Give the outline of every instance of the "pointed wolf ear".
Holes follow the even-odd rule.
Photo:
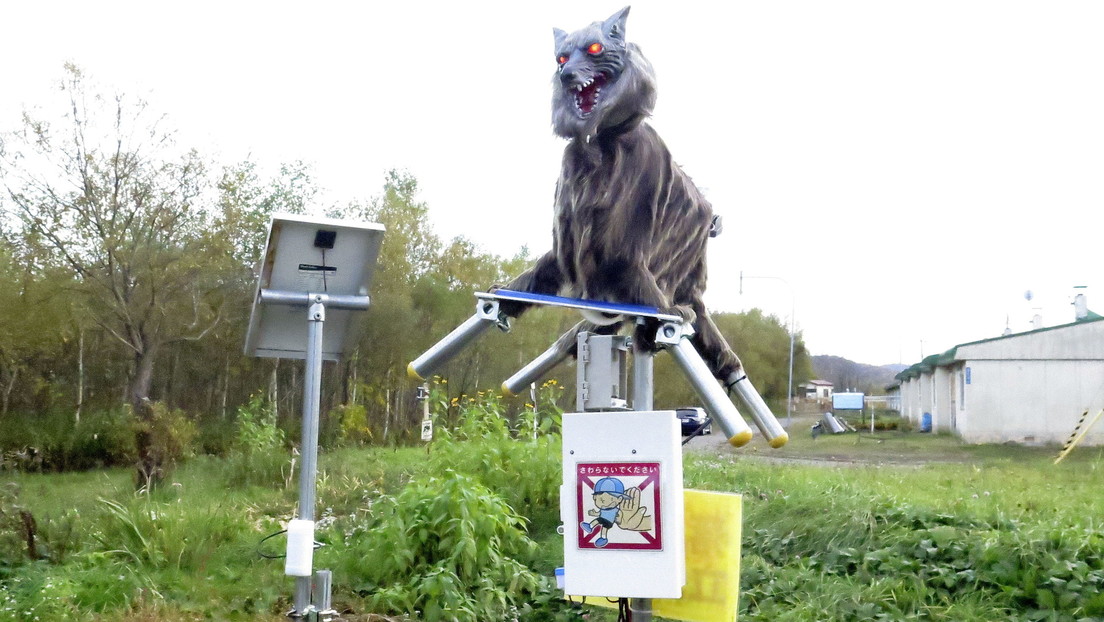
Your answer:
[[[627,6],[622,9],[603,22],[603,32],[612,38],[623,40],[624,38],[626,21],[631,7]]]
[[[553,31],[556,49],[557,53],[559,51],[568,35],[568,33],[558,28],[553,28]]]

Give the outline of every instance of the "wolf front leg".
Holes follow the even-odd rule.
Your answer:
[[[701,299],[698,295],[691,302],[691,306],[696,316],[694,323],[695,332],[691,339],[693,344],[714,376],[719,380],[727,384],[729,378],[736,373],[742,374],[742,363],[725,339],[707,311]]]
[[[509,283],[503,289],[550,295],[556,295],[565,281],[554,250],[540,257],[537,262]],[[518,317],[532,305],[523,302],[502,300],[500,304],[501,311],[509,317]],[[491,287],[492,292],[499,287]]]

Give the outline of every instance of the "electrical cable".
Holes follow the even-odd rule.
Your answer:
[[[703,423],[682,441],[682,445],[686,445],[690,441],[698,436],[702,436],[702,432],[706,427],[710,425],[712,421],[710,417],[707,417]]]
[[[261,548],[266,541],[281,534],[285,534],[287,532],[286,528],[260,539],[257,545],[257,555],[266,559],[278,559],[285,558],[287,554],[274,555],[270,555],[263,552]]]
[[[632,613],[628,598],[620,598],[618,601],[618,622],[632,622]]]
[[[281,559],[286,558],[286,553],[284,554],[272,555],[264,553],[261,549],[265,542],[274,537],[287,533],[287,529],[283,529],[262,538],[258,543],[256,551],[259,557],[266,559]],[[317,550],[325,546],[325,544],[314,540],[312,549]]]

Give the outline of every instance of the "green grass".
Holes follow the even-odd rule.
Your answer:
[[[964,445],[946,436],[888,433],[812,438],[797,433],[786,448],[692,453],[686,458],[686,486],[743,493],[745,499],[741,620],[1075,620],[1104,618],[1104,543],[1098,534],[1104,510],[1104,454],[1100,449],[1081,448],[1060,465],[1052,465],[1054,449]],[[266,484],[229,485],[240,466],[223,459],[202,458],[183,465],[164,489],[150,496],[134,495],[129,469],[57,474],[3,474],[0,482],[19,491],[2,509],[26,508],[38,519],[43,547],[69,547],[63,559],[30,563],[11,533],[0,539],[0,620],[105,619],[109,620],[280,619],[289,608],[293,581],[282,574],[282,562],[258,557],[258,542],[295,514],[296,480],[281,476]],[[523,560],[538,574],[548,576],[562,558],[555,494],[559,483],[557,445],[486,441],[443,448],[347,449],[323,454],[318,490],[324,547],[316,555],[316,568],[374,563],[362,550],[350,561],[350,533],[370,526],[383,497],[397,495],[409,484],[452,467],[500,494],[526,516],[537,551]],[[352,611],[366,613],[366,601],[347,577],[335,576],[335,602]],[[758,455],[844,462],[784,463],[759,459]],[[276,537],[265,546],[269,553],[281,553],[282,540]],[[526,488],[515,485],[520,472],[525,472]],[[594,613],[591,620],[609,619],[607,613]]]
[[[742,620],[865,620],[869,619],[1038,620],[1098,619],[1104,615],[1104,544],[1098,534],[1104,497],[1097,493],[1104,477],[1104,461],[1099,450],[1089,448],[1059,466],[1052,465],[1055,449],[966,446],[950,437],[890,434],[882,443],[849,435],[794,442],[789,457],[843,457],[847,462],[814,466],[768,462],[749,457],[718,458],[696,453],[686,464],[687,486],[743,492],[745,498],[742,603]],[[916,459],[912,466],[879,463],[889,457],[882,445],[895,447],[896,463]]]

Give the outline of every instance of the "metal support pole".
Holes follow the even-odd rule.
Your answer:
[[[320,394],[321,388],[323,328],[325,320],[325,295],[313,295],[307,314],[308,326],[308,338],[305,362],[302,433],[300,464],[298,519],[314,522],[316,499],[316,491]],[[296,585],[293,616],[302,619],[311,613],[312,577],[296,577]]]
[[[329,570],[318,570],[313,577],[313,600],[312,605],[314,610],[320,619],[328,620],[337,613],[332,606],[332,572]]]
[[[638,411],[648,411],[653,410],[654,387],[653,380],[653,353],[642,348],[634,341],[633,346],[633,392],[632,409]],[[652,622],[652,598],[632,598],[630,602],[630,609],[634,622]]]
[[[649,411],[653,409],[654,390],[653,385],[653,365],[654,357],[653,353],[639,347],[634,340],[633,347],[633,392],[632,409],[638,411]]]
[[[631,614],[631,620],[634,622],[652,622],[652,599],[648,598],[633,598],[629,600],[629,607]]]

